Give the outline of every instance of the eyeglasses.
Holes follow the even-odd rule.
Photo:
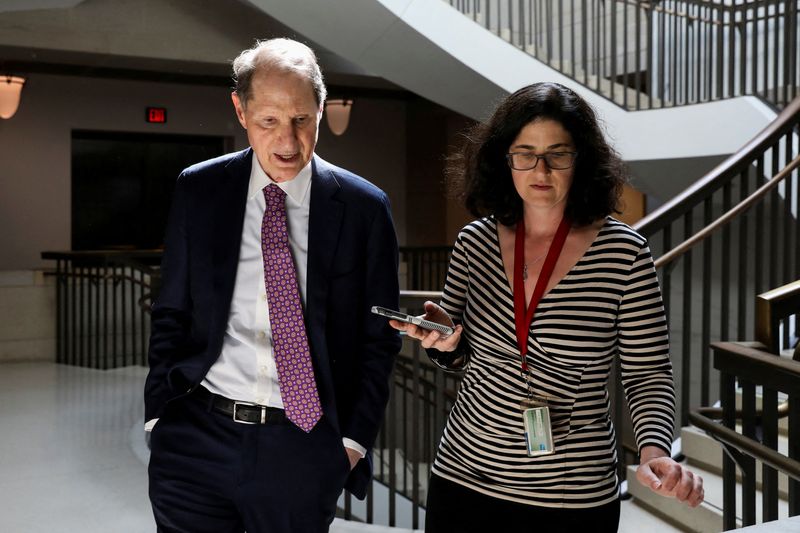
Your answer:
[[[540,155],[534,153],[529,151],[524,152],[514,152],[506,154],[507,161],[510,167],[515,170],[533,170],[538,164],[539,160],[543,159],[548,168],[554,170],[564,170],[572,167],[577,156],[577,152],[550,152]]]

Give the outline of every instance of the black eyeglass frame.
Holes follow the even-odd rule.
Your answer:
[[[511,169],[522,171],[531,170],[535,169],[537,167],[540,160],[544,160],[546,167],[551,170],[565,170],[573,167],[578,155],[578,151],[566,151],[550,152],[542,154],[541,155],[525,151],[527,152],[512,152],[505,155],[508,164]],[[525,168],[518,168],[513,166],[513,155],[526,154],[536,158],[536,160],[532,167]],[[572,158],[569,165],[565,167],[556,167],[550,164],[547,157],[555,154],[570,154]]]

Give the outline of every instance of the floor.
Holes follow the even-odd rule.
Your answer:
[[[106,533],[110,531],[125,533],[151,532],[155,530],[147,496],[146,464],[148,452],[144,443],[142,425],[142,387],[146,370],[136,367],[101,371],[44,363],[7,363],[0,366],[0,496],[3,502],[0,518],[0,531],[7,533]],[[653,517],[632,502],[626,500],[623,504],[620,533],[655,531],[667,533],[678,530]],[[336,519],[331,533],[390,532],[411,533],[407,530],[350,523]]]

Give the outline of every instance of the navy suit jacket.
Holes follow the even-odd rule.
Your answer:
[[[305,320],[323,412],[344,437],[350,438],[371,450],[380,427],[388,399],[394,357],[400,349],[400,338],[385,320],[370,313],[371,305],[398,308],[398,249],[388,199],[382,191],[365,180],[314,155],[312,165]],[[253,152],[249,149],[188,167],[178,179],[166,232],[161,286],[152,308],[152,329],[149,352],[150,371],[145,384],[145,420],[158,418],[167,403],[194,390],[220,354],[227,323],[237,268]],[[349,475],[345,488],[362,499],[371,476],[371,452]]]

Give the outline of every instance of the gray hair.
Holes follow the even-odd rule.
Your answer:
[[[317,104],[322,106],[327,96],[327,92],[316,56],[312,49],[300,42],[285,38],[275,38],[266,40],[257,40],[255,45],[251,48],[241,52],[232,64],[233,71],[234,89],[244,107],[251,96],[251,84],[253,76],[257,70],[291,72],[306,78],[312,84]]]

